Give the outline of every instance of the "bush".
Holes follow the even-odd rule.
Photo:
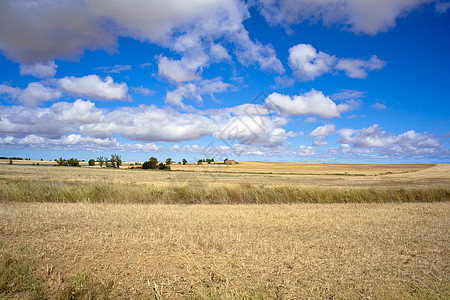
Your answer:
[[[58,166],[67,166],[68,164],[68,163],[65,159],[61,158],[59,159],[55,159],[55,163],[56,162]]]
[[[95,160],[94,159],[90,159],[88,162],[88,165],[91,166],[95,166]]]
[[[155,157],[151,157],[148,161],[144,162],[142,166],[143,169],[157,169],[158,167],[158,161]]]
[[[170,166],[163,163],[159,163],[158,168],[160,170],[170,170]]]
[[[68,165],[71,166],[79,166],[79,160],[75,158],[70,158],[68,162]]]

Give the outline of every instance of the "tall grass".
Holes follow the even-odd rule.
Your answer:
[[[404,187],[366,188],[316,187],[268,186],[247,184],[233,185],[210,185],[204,184],[161,186],[131,183],[99,182],[79,182],[8,179],[0,182],[0,201],[31,202],[57,202],[126,203],[171,204],[263,204],[286,203],[383,203],[394,202],[441,202],[450,200],[450,189],[437,187],[420,188]]]

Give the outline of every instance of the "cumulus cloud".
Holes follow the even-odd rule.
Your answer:
[[[368,0],[363,1],[353,0],[300,0],[296,1],[284,0],[259,0],[258,5],[261,13],[270,24],[283,26],[289,31],[291,25],[298,24],[305,21],[314,22],[321,22],[328,26],[336,25],[340,27],[356,33],[362,33],[372,35],[385,31],[395,26],[397,18],[402,17],[428,3],[437,2],[436,0]],[[436,7],[437,11],[446,10],[445,5],[441,7],[438,3]]]
[[[182,113],[169,109],[161,109],[152,105],[150,106],[141,105],[137,107],[122,107],[103,114],[101,122],[82,125],[78,128],[80,133],[97,137],[109,137],[115,134],[131,140],[148,142],[163,141],[175,141],[194,140],[204,136],[211,136],[217,126],[217,124],[207,117],[195,114],[187,113]]]
[[[6,106],[0,107],[0,132],[6,134],[14,136],[33,135],[40,135],[46,137],[57,137],[72,132],[77,132],[81,124],[86,123],[92,123],[99,122],[102,112],[94,106],[96,105],[89,101],[78,100],[73,103],[63,102],[54,103],[50,108],[29,108],[21,106]]]
[[[290,67],[293,69],[295,75],[302,80],[306,81],[308,80],[312,80],[315,78],[331,71],[333,65],[335,64],[336,58],[335,56],[331,56],[321,51],[317,52],[315,48],[310,45],[304,44],[299,44],[294,46],[289,49],[289,56],[288,58]]]
[[[75,77],[71,76],[58,79],[58,86],[64,91],[73,94],[77,96],[82,96],[91,97],[95,99],[102,100],[119,100],[123,101],[128,99],[128,86],[124,83],[114,83],[113,79],[108,75],[103,81],[98,75],[88,75],[83,77]]]
[[[336,131],[335,128],[337,127],[333,124],[325,124],[327,125],[317,127],[317,128],[312,131],[309,135],[310,137],[314,137],[313,145],[316,146],[323,146],[328,145],[328,143],[325,139],[326,136],[330,136],[335,135]]]
[[[303,156],[313,156],[321,152],[321,150],[317,148],[311,147],[312,146],[300,145],[296,152],[296,155]]]
[[[337,132],[335,131],[336,127],[335,124],[325,124],[327,125],[317,127],[309,134],[311,137],[326,136],[331,136],[335,134]]]
[[[325,118],[339,117],[341,112],[348,111],[355,107],[354,103],[345,103],[337,105],[332,99],[324,95],[321,91],[312,90],[308,92],[294,97],[277,93],[272,93],[265,101],[265,105],[269,108],[282,114],[290,116],[297,116],[316,115]]]
[[[163,56],[159,58],[158,67],[158,74],[162,77],[168,80],[173,83],[180,83],[190,81],[195,81],[201,78],[196,74],[197,68],[198,70],[199,65],[193,66],[186,65],[185,62],[187,60],[173,60]]]
[[[289,49],[289,56],[288,58],[289,64],[294,73],[300,80],[305,81],[312,80],[326,73],[332,72],[333,70],[344,71],[347,76],[351,78],[365,78],[368,76],[367,71],[379,70],[384,67],[385,63],[376,56],[372,56],[369,60],[355,59],[346,59],[338,58],[334,55],[330,55],[321,51],[317,51],[312,45],[306,44],[299,44]]]
[[[216,137],[223,140],[227,140],[232,144],[236,142],[247,145],[261,145],[265,147],[271,148],[286,144],[287,138],[297,136],[297,134],[291,131],[287,132],[282,127],[287,124],[287,120],[282,117],[256,116],[243,115],[239,116],[235,116],[229,119],[228,122],[224,123],[214,135]]]
[[[32,64],[20,64],[20,68],[19,66],[21,76],[22,75],[30,75],[39,78],[55,77],[57,65],[53,62],[55,61],[48,61],[50,62],[42,63],[40,62]]]
[[[230,84],[224,83],[220,77],[215,77],[217,78],[211,79],[203,80],[196,84],[190,83],[178,86],[175,90],[167,92],[165,102],[172,105],[185,109],[190,107],[186,106],[183,102],[184,99],[192,99],[198,102],[203,102],[203,99],[201,95],[207,94],[212,96],[216,93],[221,93],[227,91],[231,86]]]
[[[336,64],[335,69],[344,71],[347,76],[351,78],[361,78],[359,79],[365,78],[368,76],[367,72],[374,70],[380,70],[384,67],[386,63],[378,58],[377,56],[372,56],[369,60],[365,61],[360,59],[340,59],[338,63]]]
[[[90,0],[58,1],[54,0],[31,2],[24,0],[6,0],[0,2],[0,49],[10,59],[27,64],[58,59],[72,59],[82,54],[85,49],[113,51],[116,47],[118,37],[127,37],[142,41],[151,42],[175,52],[196,66],[187,69],[193,73],[212,62],[230,60],[231,57],[221,43],[229,43],[234,46],[237,58],[241,63],[258,65],[261,69],[282,73],[284,69],[271,45],[263,45],[259,42],[250,39],[242,21],[250,16],[247,5],[240,0],[195,0],[187,2],[183,0],[163,1],[152,1],[132,0],[128,1]],[[171,76],[171,80],[187,81]],[[182,69],[188,66],[185,62]]]
[[[40,83],[36,82],[32,82],[24,89],[12,87],[6,84],[0,84],[0,94],[6,94],[10,99],[14,100],[18,103],[23,105],[27,107],[34,107],[41,103],[55,100],[61,97],[61,92],[56,89],[44,86]]]
[[[196,100],[198,102],[202,102],[203,100],[199,93],[197,91],[197,86],[194,84],[190,83],[178,87],[174,90],[172,91],[168,91],[166,96],[165,103],[170,104],[181,108],[184,109],[189,108],[183,103],[183,99],[187,98]]]
[[[380,128],[378,124],[375,124],[369,127],[360,129],[351,129],[347,128],[339,130],[338,132],[340,136],[338,143],[349,146],[344,147],[348,153],[350,150],[350,143],[355,148],[362,148],[367,153],[399,154],[417,155],[434,154],[444,147],[442,144],[434,135],[427,133],[417,133],[413,129],[399,135],[388,133]]]
[[[0,145],[8,149],[13,149],[26,147],[35,150],[54,150],[91,151],[99,151],[112,150],[136,152],[152,152],[157,151],[162,148],[152,143],[147,143],[143,144],[139,143],[123,143],[117,142],[116,138],[97,138],[76,134],[70,134],[55,138],[50,138],[33,135],[28,135],[24,137],[19,137],[7,136],[3,138],[0,137]]]

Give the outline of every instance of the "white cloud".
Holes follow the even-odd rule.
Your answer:
[[[297,149],[296,154],[300,156],[313,156],[321,152],[321,150],[310,146],[302,145]]]
[[[189,108],[183,102],[184,99],[187,98],[196,100],[198,102],[202,102],[203,100],[197,90],[197,86],[195,84],[189,83],[178,87],[174,90],[172,91],[168,91],[166,96],[165,103],[173,105],[179,107],[183,109]]]
[[[325,136],[331,136],[335,134],[336,132],[336,128],[335,124],[325,124],[327,125],[317,127],[317,128],[312,131],[312,132],[308,135],[312,137]]]
[[[386,63],[374,55],[369,60],[355,59],[346,59],[338,58],[334,55],[330,55],[321,51],[317,51],[312,45],[306,44],[299,44],[289,49],[289,64],[294,73],[300,80],[305,81],[312,80],[326,73],[330,73],[334,70],[339,70],[344,71],[347,76],[351,78],[365,78],[368,76],[367,71],[378,70],[383,68]]]
[[[103,81],[98,75],[88,75],[83,77],[75,77],[71,76],[62,78],[58,80],[58,86],[63,90],[77,96],[82,96],[91,97],[100,100],[126,100],[129,98],[127,93],[128,89],[126,83],[114,83],[113,79],[108,75]]]
[[[104,112],[100,122],[81,125],[78,131],[83,134],[102,138],[111,136],[114,134],[136,141],[152,142],[161,141],[175,141],[194,140],[204,136],[211,136],[216,129],[217,124],[210,119],[201,115],[189,113],[182,113],[169,109],[161,109],[152,105],[150,106],[141,105],[137,107],[121,107],[109,112]]]
[[[201,81],[196,84],[190,83],[179,86],[173,91],[168,91],[166,97],[165,102],[172,105],[179,107],[183,109],[191,109],[190,107],[185,105],[183,102],[184,99],[192,99],[200,103],[204,101],[201,95],[207,94],[212,96],[215,93],[221,93],[227,91],[231,86],[230,84],[224,83],[220,77],[216,77],[216,78],[204,80]]]
[[[19,66],[21,76],[22,75],[30,75],[39,78],[55,77],[57,65],[53,62],[55,61],[50,61],[46,63],[40,63],[40,62],[29,65],[30,64],[20,64],[20,68]]]
[[[313,145],[316,146],[323,146],[328,145],[328,143],[325,139],[326,136],[330,136],[335,135],[336,131],[335,128],[337,127],[333,124],[325,124],[327,125],[317,127],[317,128],[312,131],[309,135],[310,137],[314,137]]]
[[[163,56],[159,58],[158,67],[158,73],[161,77],[165,78],[171,82],[175,83],[179,83],[199,80],[200,78],[196,73],[199,66],[194,66],[194,68],[185,65],[185,60],[173,60]]]
[[[372,105],[371,104],[371,108],[378,110],[385,110],[387,108],[385,104],[377,102],[375,103]]]
[[[135,93],[140,94],[144,96],[148,96],[153,94],[156,93],[152,90],[148,88],[142,87],[144,86],[141,86],[137,87],[132,87],[131,89],[133,93]]]
[[[377,56],[372,56],[369,60],[365,61],[360,59],[340,59],[336,65],[334,69],[344,71],[347,76],[351,78],[360,78],[360,79],[368,77],[367,71],[380,70],[384,67],[386,63],[378,58]]]
[[[306,81],[311,80],[322,75],[322,74],[330,72],[336,60],[336,56],[331,56],[321,51],[317,52],[315,48],[310,45],[306,44],[299,44],[294,46],[289,49],[289,56],[288,58],[290,67],[292,68],[296,76],[302,80]]]
[[[20,138],[9,136],[2,138],[0,136],[0,143],[3,147],[13,149],[26,147],[35,150],[61,150],[68,151],[66,150],[79,151],[99,151],[112,150],[136,152],[152,152],[160,150],[162,146],[158,146],[153,143],[147,143],[143,144],[139,143],[120,143],[114,138],[97,138],[76,134],[68,134],[70,135],[65,135],[58,138],[48,138],[35,135],[30,135]]]
[[[100,110],[96,108],[94,102],[78,100],[73,103],[63,102],[54,103],[50,108],[28,108],[21,106],[3,106],[0,110],[0,133],[16,136],[31,135],[35,134],[47,137],[55,137],[72,132],[77,132],[81,124],[99,122],[102,114]]]
[[[117,46],[117,37],[127,37],[142,41],[154,43],[177,53],[186,61],[180,68],[194,74],[212,62],[230,60],[231,57],[222,44],[230,44],[234,46],[237,59],[244,64],[257,64],[261,69],[282,73],[284,69],[271,45],[264,45],[250,39],[242,21],[250,17],[247,4],[238,0],[194,0],[187,2],[183,0],[162,1],[151,1],[133,0],[112,2],[108,0],[39,1],[31,2],[23,0],[0,0],[0,49],[10,59],[28,64],[57,59],[77,58],[85,49],[113,51]],[[177,79],[173,72],[168,72],[172,75],[167,78],[176,82],[184,82],[183,76]]]
[[[270,24],[285,26],[289,30],[289,26],[300,23],[305,21],[316,22],[322,21],[326,26],[337,25],[342,28],[347,29],[356,33],[362,33],[372,35],[385,31],[395,26],[397,18],[406,16],[410,12],[428,3],[435,2],[437,0],[366,0],[362,1],[356,0],[299,0],[295,1],[287,0],[258,0],[261,13]],[[440,10],[440,6],[438,4],[435,9]]]
[[[227,140],[231,143],[239,142],[240,144],[251,145],[261,145],[265,147],[271,148],[286,144],[287,138],[297,136],[294,132],[287,132],[282,127],[287,124],[287,119],[280,117],[258,116],[241,115],[230,118],[227,122],[223,123],[214,134],[215,137],[223,140]]]
[[[237,47],[235,53],[239,62],[246,66],[251,64],[255,64],[259,65],[262,70],[266,70],[274,72],[281,74],[285,72],[285,70],[282,64],[276,56],[276,52],[271,45],[263,45],[257,41],[255,42],[250,39],[247,30],[241,29],[233,35],[232,39],[235,43]]]
[[[23,89],[12,87],[8,85],[4,84],[0,84],[0,94],[6,94],[12,99],[21,104],[27,107],[34,107],[41,103],[55,100],[61,97],[61,92],[56,89],[44,86],[40,83],[36,82],[32,82],[28,84],[27,88]]]
[[[394,135],[382,130],[377,123],[369,127],[360,129],[350,129],[348,128],[339,130],[340,138],[338,143],[345,145],[353,145],[352,149],[346,146],[346,152],[352,151],[355,148],[363,148],[358,152],[374,153],[378,153],[390,155],[395,155],[402,154],[413,155],[436,154],[439,150],[443,148],[442,144],[434,135],[426,133],[418,133],[413,130],[408,131],[399,135]]]
[[[355,107],[348,104],[340,104],[338,105],[320,91],[312,90],[311,91],[297,96],[290,96],[277,93],[273,93],[267,97],[265,104],[267,107],[282,114],[285,114],[289,116],[297,116],[316,115],[325,118],[339,117],[341,112],[347,111]]]

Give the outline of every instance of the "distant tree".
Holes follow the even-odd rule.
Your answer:
[[[43,161],[42,157],[40,160]]]
[[[121,156],[116,154],[112,154],[111,157],[111,161],[113,169],[114,168],[120,168],[120,164],[121,166],[122,164]]]
[[[68,164],[68,162],[64,159],[62,157],[59,159],[55,159],[56,162],[58,166],[67,166]]]
[[[97,161],[98,161],[101,168],[102,168],[104,164],[107,160],[106,157],[100,156],[98,158],[97,156]]]
[[[148,161],[144,162],[142,166],[144,170],[145,169],[157,169],[158,167],[158,161],[155,157],[151,157]]]
[[[95,160],[94,159],[90,159],[88,162],[88,165],[91,166],[95,166]]]
[[[161,162],[160,164],[159,162],[158,169],[161,170],[170,170],[170,165],[167,165]]]
[[[165,162],[166,165],[170,165],[172,163],[172,159],[171,158],[167,158]]]
[[[76,166],[76,167],[80,166],[79,164],[79,160],[75,158],[70,158],[68,161],[68,165],[71,166]]]
[[[182,160],[183,165],[185,165],[189,162],[185,159]]]
[[[12,165],[13,163],[13,161],[11,157],[9,160],[9,165]]]

